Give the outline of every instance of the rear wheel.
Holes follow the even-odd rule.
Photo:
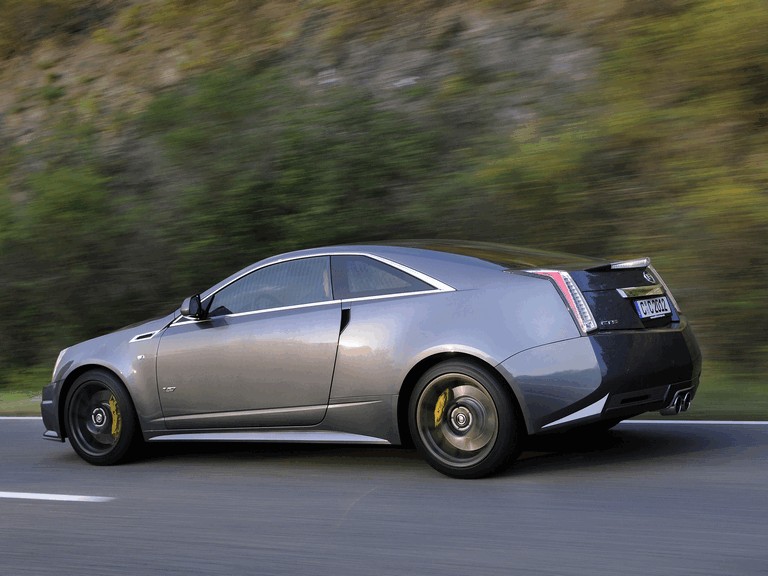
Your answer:
[[[493,473],[510,463],[519,453],[519,422],[510,392],[486,369],[465,361],[449,361],[437,365],[425,373],[416,384],[409,403],[409,423],[412,436],[418,450],[432,467],[447,475],[460,478],[477,478]]]
[[[78,377],[68,393],[65,408],[65,420],[68,437],[73,448],[78,455],[91,464],[100,465],[109,465],[117,463],[127,458],[135,443],[137,428],[135,411],[131,400],[123,384],[111,374],[101,371],[89,371]]]

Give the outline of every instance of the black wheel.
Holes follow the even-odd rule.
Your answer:
[[[493,473],[510,463],[519,454],[519,421],[510,392],[487,370],[465,361],[449,361],[437,365],[425,373],[416,384],[409,403],[409,423],[412,437],[418,450],[432,467],[447,475],[460,478],[477,478]]]
[[[67,433],[71,444],[76,453],[89,463],[97,465],[111,465],[126,459],[134,445],[137,429],[135,411],[131,400],[123,384],[111,374],[101,371],[91,371],[83,374],[74,383],[67,396],[65,408],[65,421]]]

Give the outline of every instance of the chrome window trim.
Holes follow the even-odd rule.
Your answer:
[[[451,292],[457,290],[451,286],[421,272],[383,257],[360,251],[346,251],[344,252],[333,252],[299,256],[284,258],[249,269],[201,300],[204,302],[232,284],[250,274],[267,267],[286,262],[311,258],[339,256],[360,256],[367,257],[399,270],[416,278],[432,286],[435,290],[428,290],[404,292],[346,299],[334,299],[296,305],[277,307],[232,314],[221,315],[215,317],[235,317],[277,311],[282,311],[342,302],[354,302],[428,294],[439,292]],[[174,325],[194,323],[209,321],[210,317],[203,320],[193,319],[182,315],[172,321],[169,327]]]
[[[455,291],[455,288],[419,271],[413,269],[409,267],[379,256],[360,252],[361,253],[346,253],[332,254],[331,256],[335,255],[340,256],[364,256],[379,261],[414,277],[432,286],[440,291]],[[432,292],[430,291],[421,291],[424,292]]]
[[[208,294],[205,298],[201,299],[201,303],[206,301],[221,291],[248,275],[260,270],[274,265],[292,261],[305,259],[325,257],[330,257],[326,254],[315,254],[313,255],[308,255],[282,259],[249,269],[212,293]],[[321,303],[327,303],[333,300],[325,300]],[[330,271],[330,258],[328,264],[328,268]],[[306,303],[310,305],[315,303]],[[298,307],[302,305],[294,305]]]
[[[346,251],[344,252],[334,252],[297,256],[281,259],[248,269],[242,274],[238,276],[225,285],[205,297],[202,301],[206,301],[217,293],[235,282],[248,275],[259,270],[277,264],[297,260],[321,257],[344,256],[364,256],[381,262],[417,278],[439,290],[444,291],[455,291],[455,288],[419,271],[377,255],[359,251]]]
[[[409,296],[413,296],[429,294],[433,294],[441,292],[448,292],[445,290],[421,290],[423,291],[403,292],[371,296],[342,299],[341,302],[344,303],[358,302],[391,298],[399,298]]]
[[[182,315],[171,324],[173,325],[188,324],[192,323],[207,322],[215,318],[228,318],[239,317],[270,312],[280,312],[290,310],[321,306],[335,304],[341,304],[341,300],[327,300],[325,301],[308,303],[288,306],[284,306],[272,308],[268,308],[239,313],[225,314],[209,317],[201,320],[188,317]]]
[[[264,309],[246,312],[222,315],[206,318],[202,320],[181,316],[172,322],[170,326],[191,324],[202,322],[208,322],[215,318],[229,318],[240,317],[259,314],[270,312],[281,312],[290,310],[321,306],[325,305],[350,303],[393,298],[400,298],[410,296],[415,296],[429,294],[433,294],[447,291],[439,290],[426,290],[422,291],[397,293],[348,299],[340,299],[297,305]]]

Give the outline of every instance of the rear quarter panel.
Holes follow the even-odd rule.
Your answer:
[[[444,352],[464,353],[476,357],[493,366],[521,351],[548,343],[578,337],[579,333],[560,296],[548,281],[498,271],[498,278],[483,288],[352,302],[344,304],[350,307],[350,321],[340,338],[336,366],[331,393],[331,401],[369,396],[397,395],[409,371],[423,359]]]

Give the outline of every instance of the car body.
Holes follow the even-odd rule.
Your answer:
[[[688,408],[698,386],[702,358],[693,333],[664,282],[646,258],[616,262],[486,243],[426,241],[387,245],[338,246],[297,251],[268,258],[243,269],[192,298],[171,314],[69,347],[61,352],[41,405],[46,438],[70,442],[79,455],[93,464],[113,464],[131,455],[142,442],[185,440],[414,443],[434,468],[456,477],[478,477],[494,472],[514,459],[525,436],[587,425],[607,428],[623,419],[653,410],[675,413]]]

